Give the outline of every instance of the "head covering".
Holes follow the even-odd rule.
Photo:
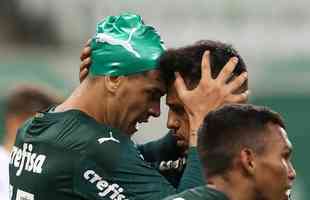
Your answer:
[[[92,62],[90,69],[90,74],[95,75],[104,75],[115,76],[128,75],[156,69],[158,66],[157,60],[163,52],[165,48],[158,32],[151,26],[145,25],[140,16],[132,13],[124,13],[118,16],[109,16],[97,24],[97,28],[96,33],[91,43],[92,52],[91,56]]]

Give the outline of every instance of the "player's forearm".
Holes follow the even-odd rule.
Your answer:
[[[193,115],[189,117],[189,147],[197,147],[198,139],[198,131],[200,128],[204,118],[206,114],[200,113],[196,113],[196,115]]]
[[[195,129],[191,130],[190,129],[189,136],[189,147],[195,147],[195,148],[197,147],[198,139],[198,128]]]
[[[178,188],[177,189],[178,192],[184,191],[184,190],[198,186],[205,184],[203,177],[202,168],[196,147],[190,147],[188,151],[187,163],[182,177]]]

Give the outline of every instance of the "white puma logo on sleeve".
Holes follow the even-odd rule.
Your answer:
[[[110,137],[102,137],[97,140],[100,144],[101,144],[108,141],[112,141],[118,143],[120,143],[120,141],[113,137],[111,130],[110,133],[109,131]]]

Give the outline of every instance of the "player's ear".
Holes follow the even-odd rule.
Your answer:
[[[115,93],[116,91],[120,86],[123,82],[124,80],[124,76],[106,76],[104,77],[105,81],[105,84],[108,91],[112,93]]]
[[[240,159],[241,165],[245,174],[252,176],[255,174],[256,164],[255,153],[252,149],[246,148],[245,148],[240,151]]]

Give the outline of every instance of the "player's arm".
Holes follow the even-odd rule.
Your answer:
[[[85,199],[94,200],[101,200],[122,199],[127,199],[125,195],[123,194],[124,188],[112,181],[108,176],[107,172],[94,161],[86,159],[76,164],[75,174],[74,176],[73,185],[74,191],[77,195],[81,196]]]
[[[74,189],[77,193],[87,199],[97,200],[116,199],[141,199],[156,200],[161,199],[170,195],[175,194],[190,188],[201,185],[204,183],[199,181],[202,175],[196,172],[200,170],[200,163],[190,163],[187,165],[187,169],[182,177],[180,187],[175,188],[162,176],[154,169],[144,163],[142,163],[136,168],[126,170],[122,173],[117,175],[109,174],[109,172],[97,163],[90,160],[85,160],[78,165],[77,174],[76,172],[74,183],[75,184]],[[193,162],[192,158],[190,162]]]
[[[121,184],[115,182],[114,178],[113,169],[117,168],[120,164],[121,160],[121,152],[122,146],[119,138],[114,135],[115,141],[109,140],[102,143],[100,139],[108,138],[108,134],[104,134],[104,129],[101,134],[105,137],[101,137],[99,134],[95,138],[90,141],[85,150],[80,156],[74,165],[73,188],[74,192],[83,197],[83,199],[92,200],[105,200],[118,199],[123,200],[127,199],[124,193],[125,189]]]
[[[98,144],[95,142],[89,146],[87,155],[81,156],[80,160],[75,164],[74,187],[74,191],[84,198],[87,199],[99,200],[108,199],[140,199],[157,200],[193,187],[198,186],[203,184],[201,177],[200,163],[198,161],[197,151],[189,151],[189,161],[180,182],[180,186],[176,188],[171,184],[154,168],[142,159],[134,146],[128,146],[120,141],[120,143],[116,142],[109,142]]]

